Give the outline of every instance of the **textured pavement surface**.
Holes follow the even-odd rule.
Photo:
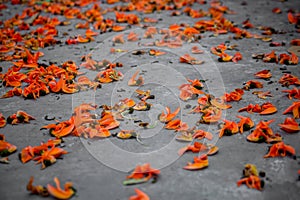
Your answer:
[[[168,52],[164,55],[153,57],[147,55],[135,56],[129,52],[139,49],[149,49],[134,43],[127,43],[113,47],[129,51],[110,55],[109,50],[112,46],[112,38],[120,33],[109,32],[96,36],[94,42],[72,45],[57,45],[38,50],[45,54],[40,60],[46,63],[53,62],[60,64],[69,60],[75,61],[78,66],[82,63],[81,56],[91,53],[95,60],[107,59],[113,62],[122,62],[124,67],[119,69],[124,75],[124,80],[108,84],[103,84],[101,89],[80,92],[72,95],[51,93],[36,100],[25,100],[21,97],[14,97],[0,100],[0,112],[6,117],[19,110],[24,110],[36,118],[28,124],[8,125],[0,129],[0,133],[5,134],[7,140],[18,147],[18,151],[9,156],[10,164],[0,164],[0,199],[41,199],[42,197],[31,195],[25,189],[30,176],[34,176],[36,184],[47,185],[56,175],[63,182],[72,181],[78,193],[71,199],[95,199],[108,200],[127,199],[133,194],[136,187],[147,193],[152,200],[183,199],[284,199],[298,199],[300,195],[300,183],[297,172],[300,168],[300,161],[289,157],[277,158],[263,158],[271,144],[261,143],[251,143],[246,140],[247,132],[218,139],[217,125],[200,125],[200,128],[209,129],[214,135],[213,141],[220,149],[217,155],[209,157],[209,167],[199,171],[187,171],[182,169],[196,154],[189,152],[178,158],[177,149],[188,144],[175,141],[176,132],[164,130],[159,122],[154,129],[140,130],[143,134],[143,146],[135,140],[119,140],[115,138],[101,139],[86,139],[72,136],[64,137],[64,149],[70,152],[51,166],[43,170],[32,161],[22,165],[17,155],[23,147],[36,145],[51,138],[47,130],[40,130],[41,127],[54,122],[45,120],[46,115],[62,121],[70,118],[74,107],[84,102],[90,102],[100,105],[106,104],[113,105],[121,99],[127,98],[135,98],[134,88],[127,86],[127,81],[136,70],[137,65],[145,79],[145,85],[140,89],[150,89],[156,99],[149,101],[154,105],[148,113],[134,112],[134,117],[155,123],[157,116],[165,106],[170,106],[173,110],[178,106],[182,107],[180,117],[192,127],[200,118],[200,114],[189,114],[190,108],[197,104],[197,100],[181,101],[178,97],[179,93],[178,86],[186,82],[185,79],[206,79],[206,92],[219,96],[234,89],[243,87],[243,83],[254,78],[253,73],[263,69],[270,69],[274,77],[267,81],[261,80],[264,84],[262,91],[271,91],[273,96],[266,99],[259,99],[248,90],[241,101],[230,103],[233,108],[226,110],[226,119],[237,121],[237,110],[249,104],[261,104],[268,101],[277,106],[278,112],[272,115],[262,116],[258,114],[241,113],[245,116],[250,116],[256,124],[260,121],[274,119],[271,128],[282,135],[285,143],[294,147],[298,156],[300,149],[300,133],[288,134],[281,130],[277,124],[282,123],[286,116],[281,113],[295,100],[289,100],[281,90],[285,89],[277,82],[283,74],[282,65],[274,63],[266,63],[252,58],[253,53],[268,53],[274,50],[278,53],[287,53],[292,39],[300,38],[300,33],[296,32],[295,25],[289,24],[287,17],[287,10],[300,8],[300,1],[295,0],[283,1],[270,0],[250,1],[239,1],[235,0],[222,2],[237,14],[225,14],[226,18],[241,26],[242,22],[249,18],[255,27],[268,26],[287,33],[271,35],[273,41],[284,42],[286,46],[270,47],[269,43],[252,37],[234,41],[232,33],[215,36],[211,32],[202,33],[202,39],[194,43],[185,43],[182,47],[174,49],[157,48]],[[133,167],[146,162],[162,171],[156,183],[149,182],[132,186],[123,186],[122,182]],[[243,166],[247,163],[255,164],[259,170],[266,172],[264,189],[260,191],[250,189],[245,186],[237,187],[236,182],[241,178]],[[229,41],[232,46],[236,44],[243,57],[238,63],[228,62],[218,62],[218,57],[210,53],[210,47]],[[167,28],[172,24],[186,23],[192,25],[201,19],[193,19],[185,15],[171,16],[171,10],[158,13],[146,14],[137,13],[141,18],[146,16],[161,19],[155,26],[160,29]],[[194,56],[206,62],[200,65],[179,64],[179,57],[186,53],[190,54],[190,50],[195,44],[206,52]],[[5,20],[24,9],[26,5],[11,5],[7,2],[8,8],[1,10],[0,20]],[[59,39],[63,38],[62,33],[67,32],[71,37],[85,32],[73,27],[79,20],[73,19],[70,25],[58,27]],[[300,77],[299,65],[286,65],[287,71],[296,76]],[[119,128],[128,129],[135,127],[132,122],[124,120]],[[126,36],[132,30],[142,35],[144,30],[135,26],[123,32]],[[98,73],[83,68],[79,69],[92,79]],[[193,9],[208,9],[209,4],[204,5],[194,4]],[[4,72],[12,65],[8,62],[0,62]],[[274,7],[279,7],[282,11],[281,15],[272,13]],[[254,28],[248,30],[252,33],[260,34],[261,30]],[[1,96],[8,88],[0,87]],[[156,38],[139,41],[140,43],[152,41]],[[104,16],[114,18],[114,12]],[[232,55],[236,51],[227,51]]]

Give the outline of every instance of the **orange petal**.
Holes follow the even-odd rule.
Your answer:
[[[291,13],[293,12],[289,12],[288,15],[288,19],[289,23],[294,24],[298,23],[297,22],[297,18]]]
[[[280,8],[276,7],[272,9],[272,12],[278,14],[280,14],[282,12]]]
[[[283,142],[279,142],[275,144],[270,147],[268,154],[264,156],[264,158],[273,157],[283,157],[289,154],[291,155],[295,155],[295,150],[292,146],[284,144]]]
[[[30,146],[23,148],[20,154],[20,160],[23,162],[21,163],[25,163],[31,160],[34,156],[34,148]]]
[[[267,115],[272,114],[276,112],[277,112],[277,108],[275,106],[271,106],[273,107],[270,107],[266,109],[265,109],[261,112],[258,114],[263,115]]]
[[[51,186],[53,185],[48,184],[47,187],[48,192],[54,197],[58,199],[68,199],[72,197],[75,193],[75,191],[72,187],[72,183],[68,182],[65,185],[65,186],[64,190],[60,188],[60,183],[58,179],[58,178],[55,177],[54,180],[56,187]]]
[[[144,79],[140,76],[136,81],[136,77],[139,73],[139,70],[137,70],[129,80],[128,83],[129,86],[140,86],[144,84]]]
[[[203,155],[200,157],[194,157],[194,163],[189,163],[184,167],[183,168],[187,170],[198,170],[208,167],[209,164],[207,155],[203,154],[205,155]]]
[[[219,150],[220,149],[216,146],[211,146],[213,147],[210,147],[209,151],[207,153],[208,156],[211,156],[216,154]]]
[[[271,70],[262,70],[260,71],[255,73],[255,76],[259,78],[267,79],[272,77],[272,75],[270,71]]]
[[[136,188],[135,189],[136,195],[130,197],[129,200],[150,200],[150,198],[147,194],[140,190]]]
[[[180,109],[180,107],[179,107],[172,113],[170,113],[170,109],[167,107],[166,106],[167,114],[164,114],[164,112],[161,113],[159,117],[159,120],[164,123],[166,123],[170,121],[179,113]]]
[[[281,128],[283,130],[289,133],[298,132],[300,129],[299,125],[295,120],[294,118],[287,117],[284,122],[283,124],[279,124],[279,125]]]
[[[6,124],[6,120],[4,116],[3,117],[2,113],[0,113],[0,128],[4,127]]]
[[[167,129],[176,129],[180,127],[182,122],[181,121],[180,119],[174,119],[176,120],[172,120],[167,123],[165,127]]]
[[[223,100],[218,98],[215,98],[211,100],[210,103],[216,107],[220,109],[228,109],[232,107],[231,105],[227,104],[225,104]]]

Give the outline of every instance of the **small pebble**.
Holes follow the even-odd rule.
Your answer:
[[[264,171],[260,171],[259,174],[260,177],[265,177],[266,173]]]
[[[126,90],[122,88],[120,89],[118,89],[117,92],[125,92]]]
[[[282,73],[292,74],[291,73],[291,71],[282,71]]]
[[[192,105],[188,104],[186,106],[185,104],[185,109],[190,109],[192,107],[190,106]]]
[[[55,120],[55,116],[51,117],[50,117],[47,115],[43,118],[48,121]]]
[[[287,70],[287,67],[285,66],[278,68],[281,70]]]

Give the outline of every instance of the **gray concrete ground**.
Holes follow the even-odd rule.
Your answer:
[[[223,1],[224,4],[237,13],[233,15],[225,14],[226,18],[233,21],[240,26],[248,17],[255,26],[268,26],[287,33],[270,35],[275,42],[284,42],[286,46],[270,47],[269,43],[254,38],[234,40],[231,33],[214,37],[208,32],[202,34],[202,39],[195,43],[185,44],[179,49],[159,48],[168,52],[164,56],[151,57],[147,55],[135,56],[128,52],[110,55],[109,50],[112,46],[111,38],[121,33],[106,33],[95,37],[96,41],[84,44],[70,45],[58,45],[39,50],[46,54],[40,60],[46,63],[50,61],[60,64],[68,60],[74,60],[78,65],[82,64],[80,56],[91,53],[95,60],[107,59],[111,61],[122,62],[125,67],[118,69],[125,74],[123,81],[102,85],[102,88],[95,91],[86,91],[71,95],[51,93],[36,100],[25,100],[20,97],[0,99],[0,111],[6,117],[19,110],[23,110],[37,118],[28,124],[8,125],[0,129],[0,133],[5,134],[7,140],[18,147],[18,152],[9,156],[10,164],[0,164],[0,199],[40,199],[41,197],[29,194],[26,190],[26,185],[31,175],[35,177],[35,184],[45,185],[53,182],[53,177],[57,176],[63,182],[72,181],[78,193],[71,199],[127,199],[133,194],[136,187],[147,193],[153,200],[185,199],[298,199],[300,195],[300,183],[297,172],[300,168],[299,160],[288,157],[280,158],[263,158],[271,144],[261,143],[251,143],[246,140],[248,132],[218,139],[217,125],[200,125],[201,128],[211,131],[214,135],[213,141],[220,149],[217,155],[209,157],[209,167],[199,171],[187,171],[182,168],[197,155],[189,152],[178,158],[176,153],[179,148],[187,144],[175,141],[176,132],[164,130],[159,122],[154,129],[145,130],[139,129],[145,146],[133,140],[122,141],[116,138],[102,139],[86,139],[70,136],[64,138],[64,149],[70,152],[51,166],[43,170],[33,160],[23,165],[18,158],[18,154],[24,147],[37,145],[51,138],[47,130],[40,130],[41,126],[55,122],[44,120],[47,115],[62,121],[70,118],[73,108],[83,102],[91,102],[98,105],[115,103],[121,99],[128,97],[137,100],[133,92],[137,87],[127,87],[127,81],[136,70],[132,65],[138,65],[145,79],[145,85],[140,89],[150,89],[156,98],[148,101],[154,105],[149,112],[134,112],[133,116],[146,121],[155,121],[158,113],[166,106],[170,106],[173,111],[178,105],[182,107],[180,117],[192,127],[200,118],[200,114],[189,114],[188,105],[195,106],[198,101],[192,100],[185,102],[178,99],[179,92],[178,87],[188,78],[193,79],[198,78],[207,80],[205,89],[216,96],[243,86],[244,82],[255,78],[252,74],[263,69],[270,69],[274,76],[268,81],[262,80],[264,87],[261,91],[271,91],[273,96],[263,100],[258,98],[247,90],[241,101],[230,103],[233,108],[226,110],[226,119],[237,121],[237,110],[249,104],[271,102],[278,108],[278,112],[272,115],[262,116],[255,114],[240,113],[244,116],[250,116],[256,124],[262,120],[276,119],[271,128],[282,135],[285,143],[293,146],[298,156],[300,151],[299,134],[288,134],[282,131],[277,124],[282,123],[285,117],[282,113],[294,100],[289,100],[281,90],[285,89],[277,82],[283,74],[282,65],[274,63],[267,63],[251,58],[253,53],[268,53],[275,49],[277,54],[286,53],[292,39],[300,38],[294,25],[288,23],[287,12],[291,8],[299,11],[300,2],[296,0],[292,1],[267,0],[255,1]],[[148,182],[140,185],[128,186],[121,185],[132,168],[144,162],[148,162],[162,171],[156,183]],[[264,189],[260,191],[250,189],[245,186],[237,187],[236,182],[241,178],[243,166],[247,163],[255,164],[259,170],[266,172]],[[232,46],[236,44],[244,58],[237,63],[220,63],[215,55],[210,54],[210,48],[228,40]],[[201,19],[193,19],[187,16],[170,16],[171,10],[147,15],[139,13],[140,17],[148,16],[163,19],[155,26],[161,29],[175,23],[187,23],[191,25]],[[179,56],[190,52],[190,48],[195,45],[199,46],[205,53],[194,56],[206,62],[202,65],[179,64]],[[84,32],[73,27],[79,20],[71,20],[71,25],[64,27],[58,27],[60,38],[64,38],[60,34],[67,31],[72,37]],[[9,9],[2,10],[1,20],[7,19],[22,10],[25,6],[12,6],[7,3]],[[148,48],[131,43],[113,47],[131,51]],[[300,77],[299,64],[286,66],[292,74]],[[136,128],[129,119],[121,122],[121,129]],[[97,72],[81,68],[90,78],[94,78]],[[209,4],[202,5],[195,4],[192,8],[208,10]],[[131,29],[142,35],[143,31],[137,27],[124,31],[125,36]],[[273,7],[279,7],[282,11],[281,15],[272,13]],[[1,62],[4,72],[11,64],[7,62]],[[249,32],[260,34],[261,30],[253,28]],[[140,43],[153,41],[155,39],[142,39]],[[1,95],[8,89],[1,87]],[[106,15],[114,18],[114,14],[110,13]],[[236,51],[228,51],[231,55]]]

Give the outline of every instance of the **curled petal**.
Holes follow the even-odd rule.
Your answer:
[[[136,195],[130,197],[129,200],[150,200],[149,196],[147,194],[140,190],[136,188],[135,189]]]
[[[68,199],[72,197],[76,192],[76,191],[73,187],[71,182],[66,182],[63,190],[60,186],[60,182],[58,178],[56,177],[55,176],[54,180],[56,187],[53,186],[49,184],[47,185],[47,189],[50,195],[58,199]]]

